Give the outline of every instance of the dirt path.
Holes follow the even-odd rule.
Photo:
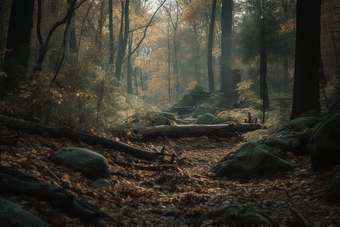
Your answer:
[[[146,149],[159,151],[166,145],[165,151],[169,153],[175,152],[179,156],[174,165],[162,171],[143,171],[117,165],[117,161],[149,166],[149,164],[142,163],[118,151],[110,149],[104,149],[99,146],[90,146],[84,143],[76,143],[65,138],[58,139],[45,135],[38,136],[26,134],[15,146],[0,145],[1,158],[0,163],[33,176],[41,180],[66,189],[75,196],[81,198],[90,203],[95,204],[112,218],[99,219],[99,226],[237,226],[218,219],[210,220],[200,220],[201,215],[222,205],[231,204],[239,204],[248,205],[263,211],[270,215],[286,226],[303,226],[291,212],[288,203],[301,212],[312,226],[340,226],[340,203],[329,205],[326,199],[330,170],[314,173],[311,169],[310,159],[306,156],[295,157],[294,162],[296,166],[296,170],[268,179],[256,179],[246,183],[232,180],[222,177],[217,177],[213,174],[208,172],[210,166],[235,149],[240,142],[238,138],[224,138],[220,140],[215,138],[195,138],[171,139],[168,144],[163,140],[144,143],[135,141],[133,145]],[[56,151],[63,148],[75,146],[86,148],[97,152],[105,156],[109,160],[111,174],[106,177],[112,185],[112,189],[97,189],[91,183],[96,179],[89,179],[67,167],[57,166],[49,162],[48,158]],[[96,226],[96,224],[82,220],[62,210],[55,208],[48,202],[25,195],[0,193],[0,197],[14,202],[53,226]],[[0,126],[0,135],[14,135],[18,132]],[[57,181],[49,175],[48,171],[40,165],[46,166],[62,180]],[[166,213],[176,208],[180,213],[173,212]]]

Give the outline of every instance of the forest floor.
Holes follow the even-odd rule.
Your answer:
[[[140,161],[116,150],[74,142],[66,138],[58,139],[47,134],[41,135],[35,135],[25,134],[14,146],[0,145],[1,164],[35,177],[40,180],[65,189],[75,196],[97,206],[111,217],[99,218],[99,224],[81,219],[59,208],[53,207],[50,203],[34,197],[20,194],[0,192],[0,197],[15,203],[53,226],[238,226],[234,224],[227,224],[223,219],[201,220],[201,215],[223,205],[232,204],[243,204],[260,210],[272,216],[285,226],[304,226],[289,208],[289,203],[302,214],[311,226],[340,226],[340,203],[330,204],[326,201],[329,175],[332,170],[325,170],[318,172],[312,172],[310,158],[306,156],[294,157],[295,170],[267,179],[254,179],[248,182],[241,182],[222,177],[218,177],[208,171],[210,166],[234,150],[242,140],[236,137],[226,138],[189,138],[171,139],[167,142],[161,138],[151,142],[130,142],[126,140],[122,142],[148,150],[161,150],[164,145],[168,153],[174,153],[178,154],[173,165],[164,165],[155,171],[137,170],[131,167],[124,167],[117,165],[117,161],[147,166],[160,166]],[[90,179],[64,166],[58,166],[48,161],[54,152],[67,147],[83,147],[98,152],[107,158],[109,162],[109,174],[105,177],[112,184],[112,188],[100,189],[91,184],[97,179]],[[12,130],[0,125],[0,135],[15,135],[20,132]],[[48,171],[41,166],[45,166],[60,178],[60,182],[50,176]],[[175,212],[168,212],[175,208],[179,210],[179,214]],[[102,134],[105,138],[110,136]]]

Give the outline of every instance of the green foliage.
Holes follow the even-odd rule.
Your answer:
[[[241,103],[241,102],[246,106],[253,108],[255,107],[259,107],[259,103],[260,105],[262,102],[262,100],[258,98],[254,91],[250,89],[251,85],[254,84],[252,80],[248,80],[250,81],[243,81],[237,84],[237,88],[234,90],[238,91],[239,96],[237,100],[235,100],[239,103]]]

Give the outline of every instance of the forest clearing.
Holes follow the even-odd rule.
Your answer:
[[[302,226],[335,227],[340,225],[340,0],[80,0],[2,0],[0,7],[0,226],[32,227],[39,226],[182,226],[186,227],[207,226],[271,226],[294,227]]]

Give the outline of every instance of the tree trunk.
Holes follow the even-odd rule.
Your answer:
[[[142,68],[140,68],[140,78],[142,91],[146,90],[145,89],[145,87],[143,83],[143,75]]]
[[[122,43],[121,41],[120,44],[117,58],[116,65],[116,75],[119,82],[121,78],[121,70],[123,63],[126,50],[127,43],[128,39],[129,29],[129,0],[126,0],[124,14],[125,14],[124,25],[125,23],[124,36],[122,39]],[[122,1],[122,7],[124,3]],[[123,12],[123,6],[122,8],[122,14]]]
[[[320,79],[319,72],[320,50],[320,18],[321,0],[310,1],[306,0],[298,0],[296,14],[297,18],[296,39],[295,64],[293,99],[293,103],[291,119],[297,118],[303,113],[309,110],[313,110],[320,114],[319,89],[319,83]]]
[[[16,71],[21,67],[28,68],[28,64],[30,51],[31,33],[33,26],[33,18],[34,4],[34,0],[13,0],[12,5],[9,24],[8,32],[6,49],[11,51],[5,51],[5,63],[4,70],[8,77],[7,79],[9,83],[15,82],[13,76],[17,73]]]
[[[131,32],[129,37],[128,52],[129,55],[127,61],[127,93],[129,94],[133,94],[132,81],[132,74],[131,76],[132,72],[131,59],[131,49],[133,36],[133,32]]]
[[[224,94],[225,97],[229,98],[233,98],[233,87],[231,70],[232,46],[231,40],[232,24],[232,0],[222,0],[222,7],[221,24],[222,28],[221,41],[221,68],[220,72],[221,80],[221,90]]]
[[[159,153],[152,152],[138,148],[113,140],[101,137],[100,136],[81,132],[67,128],[62,128],[55,126],[43,124],[39,125],[35,125],[30,122],[9,118],[4,116],[0,116],[0,121],[5,125],[10,128],[22,130],[26,130],[28,133],[35,134],[41,134],[47,132],[51,135],[59,138],[64,137],[77,142],[81,141],[87,143],[91,145],[95,145],[100,144],[104,147],[118,150],[128,154],[134,157],[143,159],[152,160],[156,159],[161,154]]]
[[[161,136],[165,135],[172,138],[186,137],[190,137],[211,136],[238,136],[237,133],[257,130],[261,128],[261,125],[257,124],[245,123],[240,124],[233,124],[235,125],[227,124],[205,125],[194,124],[190,125],[183,125],[171,126],[171,125],[151,127],[147,127],[139,130],[139,132],[142,136],[142,140],[147,140]]]
[[[194,43],[193,44],[193,53],[192,57],[194,64],[194,68],[195,78],[197,82],[198,85],[202,85],[200,74],[200,57],[199,40],[197,30],[197,24],[195,21],[193,24],[193,28],[195,39]]]
[[[110,37],[109,39],[110,51],[110,55],[109,64],[113,64],[113,54],[114,50],[113,43],[114,43],[113,36],[113,21],[112,4],[112,0],[109,0],[109,33]],[[102,1],[102,7],[104,3]],[[124,3],[122,1],[122,3],[124,7]],[[123,13],[123,7],[122,9],[122,15]],[[100,42],[101,44],[101,41]]]
[[[283,66],[284,70],[283,74],[284,72],[283,78],[284,84],[283,84],[285,89],[287,89],[289,76],[288,67],[288,51],[287,47],[288,43],[288,39],[286,36],[284,39],[284,64]],[[286,22],[288,19],[288,1],[283,1],[283,5],[285,17]]]
[[[138,96],[138,82],[137,77],[138,71],[138,67],[135,67],[135,71],[133,72],[132,70],[134,77],[135,81],[136,96]],[[132,69],[131,67],[131,71]]]
[[[167,43],[168,41],[168,99],[170,103],[171,97],[171,69],[170,67],[171,63],[170,59],[171,61],[170,54],[170,25],[168,25],[167,32],[168,37],[166,38],[168,38]]]
[[[208,69],[209,87],[209,91],[214,91],[214,84],[213,67],[212,58],[213,40],[213,33],[215,20],[216,8],[216,4],[217,0],[213,0],[212,11],[210,20],[209,35],[207,53],[207,61]]]
[[[69,49],[69,53],[74,53],[78,51],[77,48],[78,50],[76,42],[75,28],[72,24],[72,20],[74,19],[74,10],[73,12],[69,19],[70,21],[70,26],[68,27],[66,43],[68,43]],[[67,0],[67,4],[68,3],[70,8],[72,7],[72,3],[76,0]]]
[[[103,13],[104,7],[104,0],[102,0],[100,4],[101,4],[100,7],[100,17],[98,19],[99,33],[98,31],[99,35],[98,42],[98,48],[100,52],[102,48],[102,40],[103,28],[102,30],[103,26],[104,12]],[[109,23],[110,25],[110,43],[111,41],[111,24],[113,23]],[[113,33],[112,35],[112,44],[113,42]],[[111,50],[111,43],[110,45],[110,52]],[[112,11],[111,13],[111,18],[112,16]],[[114,62],[109,62],[112,63]],[[111,1],[113,0],[109,0]],[[111,59],[111,56],[110,57]]]

